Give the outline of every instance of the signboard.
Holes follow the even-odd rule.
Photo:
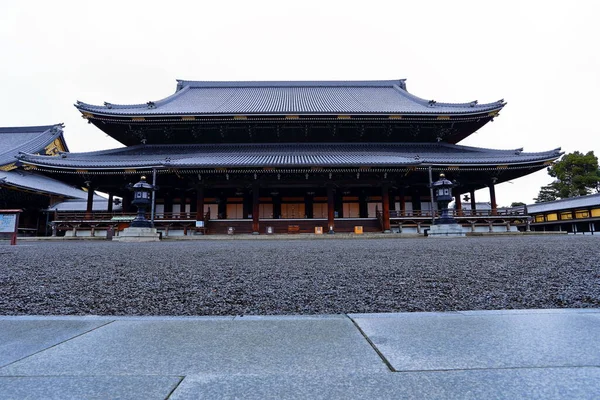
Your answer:
[[[19,216],[19,214],[22,210],[11,209],[9,210],[0,210],[0,234],[6,233],[10,234],[10,245],[16,245]]]
[[[201,221],[197,220],[196,223],[196,228],[204,228],[204,221],[200,220]]]
[[[16,223],[17,225],[17,214],[0,214],[0,233],[12,233],[16,232],[17,228]]]

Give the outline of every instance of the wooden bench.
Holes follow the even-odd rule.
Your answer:
[[[301,232],[300,231],[300,226],[298,225],[288,225],[287,233],[289,234],[293,234]]]

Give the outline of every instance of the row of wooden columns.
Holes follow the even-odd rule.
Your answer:
[[[390,230],[390,206],[389,183],[382,185],[382,229],[386,232]],[[259,210],[260,206],[259,187],[258,182],[252,185],[252,204],[253,232],[259,233]],[[334,231],[335,204],[334,185],[327,185],[328,224],[328,228],[330,232]],[[196,185],[196,192],[195,216],[198,221],[203,220],[204,200],[204,189],[203,185]],[[94,189],[89,186],[88,191],[86,213],[86,218],[91,220],[93,212],[93,203]],[[495,186],[492,182],[489,186],[492,214],[497,215],[497,207],[495,191]],[[462,213],[462,203],[460,193],[457,193],[455,197],[456,209],[458,213]],[[475,191],[471,189],[470,194],[471,207],[472,213],[476,211]],[[113,210],[113,194],[109,194],[107,210],[110,214]],[[186,204],[186,196],[182,194],[180,202],[180,210],[185,210]],[[405,201],[404,196],[400,196],[400,206],[403,211],[405,208]],[[124,197],[123,206],[125,210],[129,202]],[[393,202],[392,207],[396,208]]]

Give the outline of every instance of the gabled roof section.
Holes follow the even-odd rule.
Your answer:
[[[108,116],[183,116],[187,115],[210,116],[253,115],[292,115],[299,114],[310,115],[329,114],[374,115],[468,115],[497,112],[506,104],[503,100],[487,104],[480,104],[476,101],[458,104],[438,102],[420,98],[409,93],[406,89],[405,80],[354,81],[264,81],[218,82],[178,80],[176,93],[164,99],[143,104],[121,105],[106,103],[102,106],[88,104],[78,101],[75,106],[83,113]]]
[[[81,170],[120,170],[157,168],[161,169],[180,168],[252,168],[275,167],[348,167],[374,166],[383,167],[424,166],[457,166],[480,167],[538,164],[555,160],[561,155],[560,149],[537,153],[523,153],[522,149],[510,150],[494,150],[440,143],[335,143],[296,143],[292,144],[272,143],[270,144],[200,144],[178,145],[141,145],[102,151],[83,153],[65,153],[58,157],[47,157],[28,154],[20,154],[19,159],[24,163],[54,170],[76,171]]]
[[[600,193],[589,195],[563,199],[554,201],[538,203],[527,205],[528,214],[533,214],[538,213],[581,208],[592,207],[596,206],[600,207]]]
[[[46,148],[56,140],[59,139],[64,147],[63,151],[68,151],[63,136],[63,124],[57,124],[55,125],[25,127],[0,127],[0,168],[11,164],[16,161],[16,157],[20,152],[33,153],[42,153],[46,154]]]

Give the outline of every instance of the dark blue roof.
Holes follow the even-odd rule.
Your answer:
[[[51,168],[78,170],[106,169],[179,168],[230,168],[295,167],[355,167],[372,166],[391,167],[414,166],[485,166],[534,164],[554,160],[560,156],[560,149],[537,153],[525,153],[520,150],[494,150],[439,143],[346,143],[342,144],[322,143],[296,143],[290,144],[276,143],[274,144],[200,144],[178,145],[141,145],[102,151],[83,153],[65,153],[58,157],[51,157],[23,154],[19,157],[24,163]]]
[[[178,80],[177,91],[168,98],[144,104],[122,105],[106,103],[103,107],[79,102],[75,105],[80,111],[103,115],[147,115],[151,116],[170,115],[255,115],[334,114],[373,115],[389,114],[412,115],[469,115],[500,110],[505,104],[503,100],[487,104],[479,104],[475,101],[467,103],[455,104],[422,99],[409,93],[406,89],[405,80],[369,81],[275,81],[253,82],[215,82]]]
[[[25,127],[0,127],[0,166],[10,164],[16,161],[15,157],[19,152],[34,153],[41,152],[56,139],[63,135],[62,124],[39,126]]]

